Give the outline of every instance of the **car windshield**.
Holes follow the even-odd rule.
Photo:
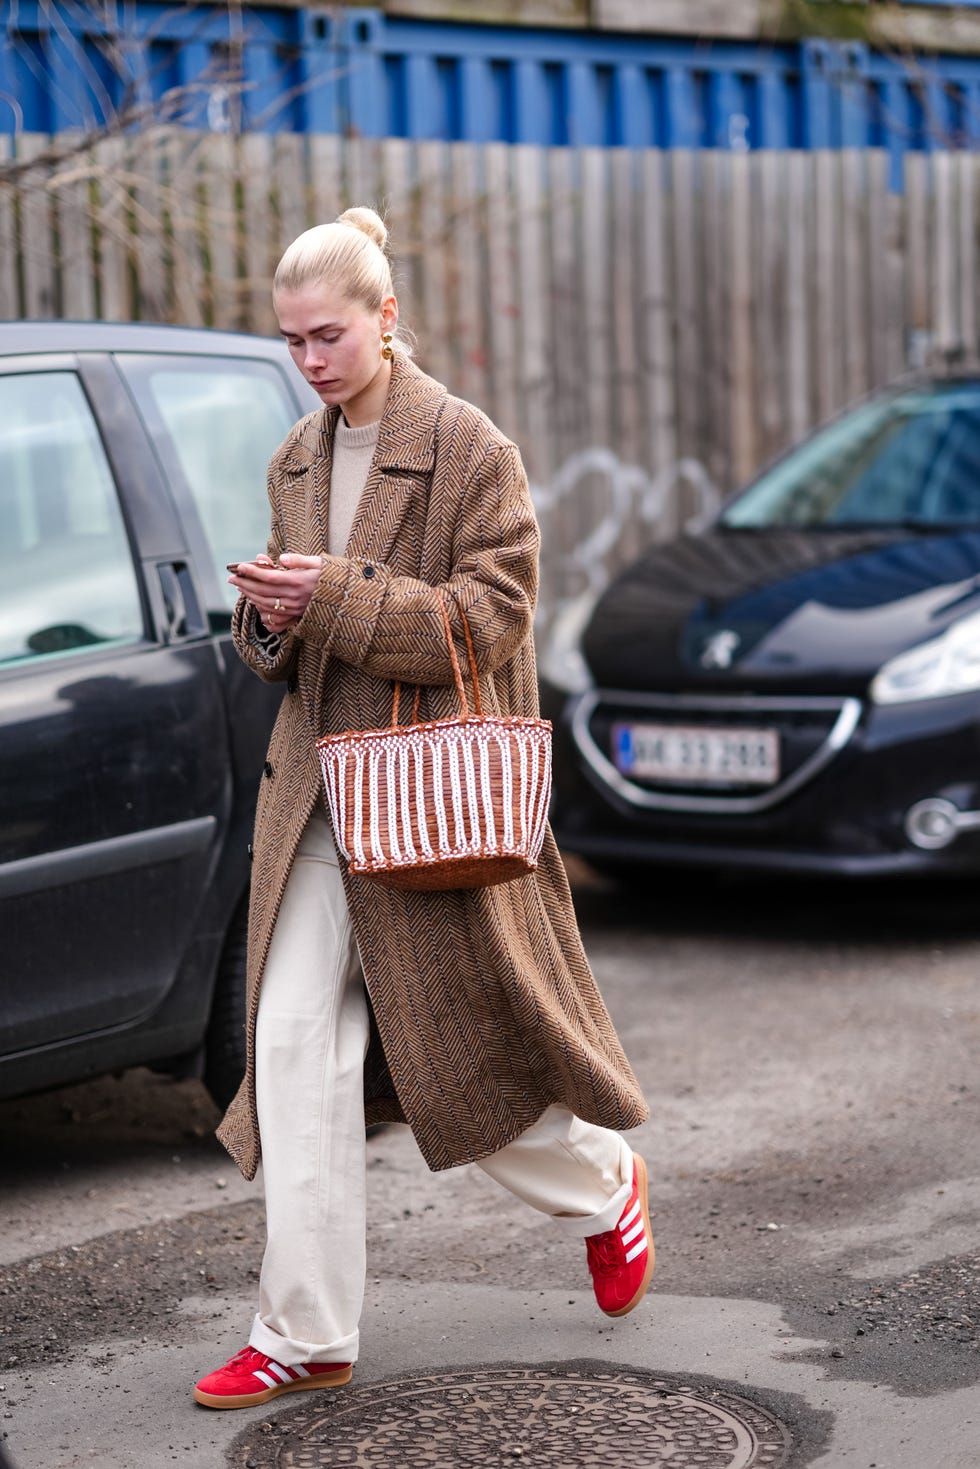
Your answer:
[[[868,402],[841,417],[770,469],[722,513],[720,526],[746,530],[776,527],[842,529],[897,525],[928,528],[980,524],[980,383],[971,381],[906,391]]]

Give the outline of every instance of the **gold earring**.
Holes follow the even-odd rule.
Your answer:
[[[383,359],[390,360],[394,354],[394,350],[391,344],[394,336],[389,332],[382,333],[381,355]]]

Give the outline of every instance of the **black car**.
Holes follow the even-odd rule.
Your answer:
[[[265,546],[268,525],[265,468],[272,451],[300,415],[316,406],[279,343],[245,336],[140,325],[0,323],[0,1026],[0,1097],[135,1063],[202,1073],[219,1103],[227,1100],[243,1068],[243,993],[249,838],[267,741],[280,696],[244,670],[230,644],[230,613],[235,599],[224,566]]]
[[[561,845],[621,874],[659,863],[857,874],[974,873],[980,866],[980,378],[962,377],[901,386],[858,405],[782,459],[728,503],[708,529],[650,549],[616,578],[596,604],[579,645],[577,688],[543,690],[548,710],[557,719],[554,820]]]

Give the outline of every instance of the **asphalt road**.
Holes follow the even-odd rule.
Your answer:
[[[474,1170],[429,1175],[406,1129],[388,1129],[369,1143],[369,1285],[357,1382],[460,1364],[594,1360],[711,1383],[768,1407],[794,1439],[789,1464],[845,1469],[979,1469],[980,1452],[980,909],[973,892],[758,882],[747,884],[652,876],[628,895],[586,881],[575,888],[590,957],[652,1107],[652,1120],[633,1137],[650,1162],[658,1261],[654,1293],[634,1315],[614,1323],[594,1311],[581,1252]],[[195,1407],[192,1382],[246,1341],[262,1248],[261,1190],[242,1182],[210,1136],[216,1116],[201,1088],[139,1072],[0,1106],[0,1428],[17,1469],[158,1469],[173,1463],[203,1469],[248,1462],[232,1440],[285,1406],[219,1414]]]

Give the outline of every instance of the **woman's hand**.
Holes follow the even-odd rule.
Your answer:
[[[282,633],[301,618],[314,592],[323,567],[323,557],[284,553],[276,566],[266,554],[256,557],[254,562],[242,562],[228,579],[257,611],[263,623],[271,632]]]

